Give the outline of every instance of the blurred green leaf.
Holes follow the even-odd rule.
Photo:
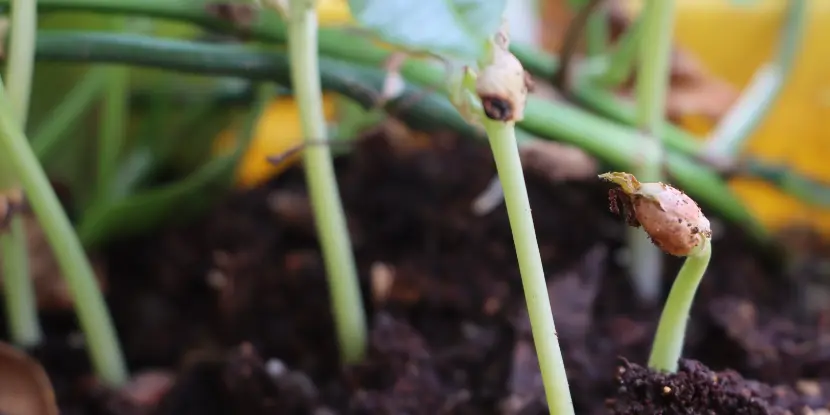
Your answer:
[[[507,0],[349,0],[351,13],[362,26],[373,31],[385,41],[405,48],[476,60],[482,57],[485,49],[486,41],[499,29]]]
[[[159,226],[167,221],[180,222],[190,219],[208,208],[232,186],[236,166],[254,136],[255,125],[274,93],[273,85],[265,84],[259,88],[255,101],[250,109],[241,132],[238,146],[231,154],[216,157],[182,180],[171,184],[156,187],[115,200],[92,205],[85,214],[78,228],[78,234],[85,247],[94,247],[104,242],[112,235],[123,237],[137,234]],[[143,160],[134,159],[135,165],[121,166],[127,169],[149,169],[155,160],[147,152]],[[131,174],[124,169],[121,173]],[[139,171],[132,174],[143,174]]]
[[[82,221],[78,227],[78,234],[85,247],[97,246],[111,235],[130,236],[157,226],[168,218],[189,218],[212,204],[231,184],[233,170],[237,160],[233,154],[215,159],[181,181],[132,195],[112,203],[95,205],[86,212]]]

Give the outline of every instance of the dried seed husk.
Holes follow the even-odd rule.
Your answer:
[[[620,189],[613,189],[609,192],[612,211],[619,211],[625,215],[628,224],[635,227],[641,226],[651,238],[652,242],[666,253],[677,256],[694,255],[704,238],[711,238],[711,225],[696,202],[683,192],[665,183],[641,183],[632,175],[628,173],[613,172],[603,174],[598,177],[619,185]]]

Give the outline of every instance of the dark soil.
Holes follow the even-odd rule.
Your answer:
[[[427,145],[407,146],[374,135],[360,142],[354,151],[337,164],[371,328],[371,349],[365,363],[340,370],[328,302],[327,288],[300,169],[293,169],[263,187],[230,196],[199,223],[172,228],[148,237],[115,243],[108,251],[108,297],[132,370],[142,376],[129,390],[111,391],[91,384],[85,354],[73,340],[73,317],[60,313],[46,316],[49,343],[35,352],[51,375],[64,413],[189,415],[232,414],[541,414],[546,412],[509,226],[503,204],[482,218],[472,214],[470,206],[495,173],[486,144],[437,135]],[[541,174],[527,172],[527,182],[555,315],[577,414],[758,414],[809,413],[805,408],[826,408],[830,401],[823,380],[830,380],[830,341],[821,307],[805,307],[807,294],[815,294],[820,271],[817,260],[807,252],[787,267],[754,245],[736,227],[717,226],[713,262],[699,292],[687,335],[686,358],[676,375],[654,374],[631,362],[645,362],[660,308],[636,301],[619,261],[626,225],[608,212],[607,186],[594,179],[552,183]],[[681,260],[667,257],[666,288]],[[176,383],[168,389],[169,373],[175,371]]]

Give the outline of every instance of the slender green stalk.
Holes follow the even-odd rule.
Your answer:
[[[89,107],[106,87],[108,80],[106,76],[107,68],[92,68],[86,73],[81,81],[73,87],[63,100],[57,105],[37,128],[32,135],[31,142],[32,147],[39,160],[45,164],[57,153],[62,138],[66,136],[66,131],[71,130],[75,125],[81,116]]]
[[[30,275],[26,228],[22,216],[18,215],[12,218],[9,232],[0,234],[0,253],[3,259],[3,284],[6,313],[12,341],[19,346],[26,347],[34,346],[41,342],[42,332],[38,319],[36,297]],[[11,43],[6,71],[10,84],[8,95],[12,109],[21,128],[25,128],[27,120],[33,73],[37,24],[37,9],[36,0],[13,0],[11,6]],[[8,182],[17,185],[13,175]]]
[[[586,41],[588,56],[598,56],[605,53],[608,43],[609,36],[608,17],[608,9],[601,4],[589,17],[586,26]]]
[[[605,71],[596,78],[597,83],[605,87],[610,88],[617,87],[627,80],[631,75],[637,56],[642,37],[643,27],[643,16],[639,16],[622,36],[616,44],[615,48],[608,57]]]
[[[710,238],[703,238],[701,245],[695,253],[687,257],[674,282],[659,321],[648,364],[652,369],[670,372],[675,372],[682,352],[689,315],[694,297],[710,261],[712,249]]]
[[[113,67],[108,69],[105,75],[107,79],[107,85],[103,98],[103,104],[99,119],[98,146],[97,150],[98,166],[96,173],[97,182],[96,191],[96,198],[108,199],[114,191],[112,184],[119,168],[120,154],[126,138],[126,133],[128,113],[129,85],[129,69],[124,67]]]
[[[29,259],[25,223],[20,215],[12,218],[7,235],[0,235],[0,250],[2,254],[3,272],[3,286],[5,297],[5,308],[11,341],[15,344],[22,347],[30,347],[39,344],[42,340],[42,332],[37,313],[37,303],[33,285],[29,273]]]
[[[329,282],[332,310],[343,363],[349,364],[361,361],[366,349],[366,326],[360,289],[351,248],[351,244],[334,172],[332,157],[328,146],[310,145],[303,151],[306,179]],[[292,0],[290,4],[288,42],[291,79],[296,100],[300,110],[301,125],[307,140],[325,140],[327,134],[322,104],[322,95],[317,46],[317,35],[318,25],[316,11],[311,0]]]
[[[66,280],[75,305],[80,325],[85,335],[89,350],[90,359],[95,370],[103,382],[113,385],[123,384],[127,379],[127,372],[122,353],[105,302],[96,282],[92,268],[66,214],[63,209],[45,173],[32,150],[22,129],[15,119],[3,87],[0,82],[0,153],[9,155],[9,162],[20,182],[50,244],[54,249],[55,256]]]
[[[634,175],[646,182],[655,182],[664,181],[662,172],[664,161],[660,127],[664,124],[666,98],[668,87],[670,64],[671,43],[674,19],[675,0],[647,0],[642,18],[644,26],[639,51],[639,69],[636,86],[638,127],[644,134],[640,144],[641,152],[639,163],[635,166]],[[629,228],[627,240],[631,255],[629,263],[629,269],[633,284],[642,301],[655,303],[661,292],[662,256],[659,249],[654,246],[642,229]]]
[[[517,143],[513,122],[506,123],[485,119],[484,123],[495,160],[499,179],[504,190],[504,197],[517,255],[531,327],[546,394],[549,410],[552,415],[574,414],[567,377],[556,331],[534,226]]]

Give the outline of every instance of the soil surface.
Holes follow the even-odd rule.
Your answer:
[[[325,277],[301,171],[296,167],[262,187],[232,195],[197,223],[170,228],[146,237],[113,243],[106,252],[108,298],[135,380],[124,390],[109,390],[90,381],[88,364],[72,315],[57,311],[44,316],[48,339],[45,345],[32,353],[44,364],[52,379],[63,414],[153,414],[164,415],[259,414],[489,414],[530,415],[547,413],[508,222],[503,203],[486,215],[474,215],[471,205],[496,173],[487,144],[440,134],[412,146],[376,134],[359,142],[348,156],[338,159],[337,169],[360,274],[370,330],[370,351],[365,362],[341,369],[334,339]],[[684,357],[677,375],[654,374],[643,367],[662,304],[649,305],[635,299],[623,268],[624,221],[608,212],[607,185],[591,177],[553,182],[543,172],[527,171],[526,176],[554,313],[577,414],[820,414],[830,401],[826,381],[830,379],[830,336],[824,311],[822,247],[802,232],[787,236],[800,254],[786,264],[753,244],[740,230],[722,223],[703,205],[715,226],[714,258],[695,302]],[[666,256],[666,291],[681,262]]]

